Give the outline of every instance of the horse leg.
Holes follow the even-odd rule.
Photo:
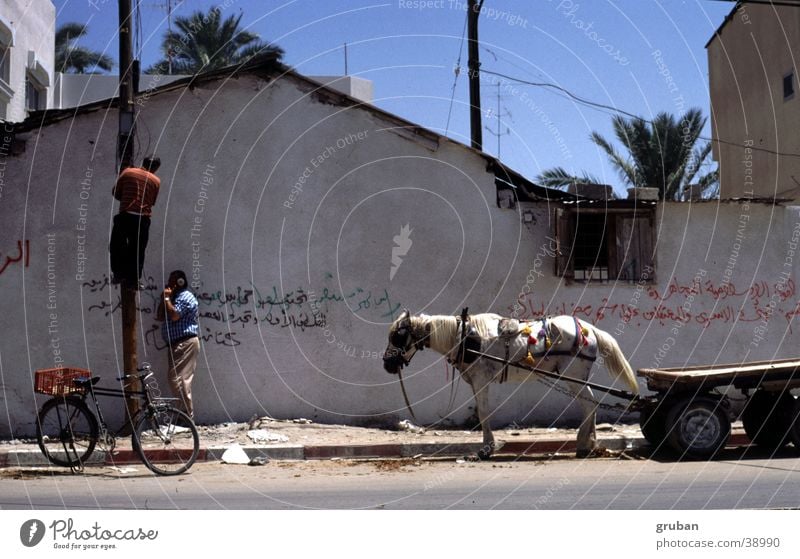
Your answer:
[[[470,377],[469,382],[472,388],[473,392],[477,415],[482,429],[483,439],[483,445],[478,452],[478,459],[488,459],[492,454],[496,447],[495,441],[490,426],[489,415],[489,383],[488,379],[480,378],[484,375]]]
[[[587,386],[574,383],[568,383],[571,391],[575,397],[582,412],[582,421],[579,428],[577,438],[577,447],[576,456],[580,458],[589,456],[595,449],[597,445],[596,438],[596,415],[597,405],[592,390]],[[578,369],[575,374],[569,374],[569,371],[564,373],[568,376],[587,381],[591,365],[587,366],[581,364],[581,368],[576,367],[572,369]]]
[[[583,414],[583,418],[578,432],[576,456],[580,458],[589,456],[595,450],[597,445],[596,436],[596,405],[592,391],[589,387],[583,387],[581,390],[577,391],[576,395]]]

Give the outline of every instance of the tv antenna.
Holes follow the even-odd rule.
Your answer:
[[[171,36],[172,32],[172,16],[174,9],[182,5],[185,0],[162,0],[161,2],[154,4],[149,4],[149,7],[154,7],[166,12],[167,18],[168,36]],[[169,48],[167,52],[168,69],[167,74],[172,75],[172,61],[174,53]]]
[[[496,130],[494,130],[488,126],[484,126],[486,130],[497,138],[497,157],[499,160],[501,153],[501,137],[505,135],[510,135],[510,130],[508,126],[505,126],[505,130],[503,130],[503,116],[507,117],[509,121],[513,121],[513,114],[504,107],[501,108],[501,97],[506,97],[509,95],[501,95],[500,90],[500,84],[499,82],[495,84],[497,89],[496,94],[496,110],[488,109],[486,113],[486,118],[489,119],[494,117],[497,123]]]

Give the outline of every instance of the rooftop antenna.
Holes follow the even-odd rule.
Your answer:
[[[503,129],[502,120],[503,116],[506,116],[513,121],[512,114],[508,110],[504,108],[501,111],[501,97],[506,97],[500,93],[500,83],[495,83],[497,90],[496,94],[497,100],[496,116],[497,122],[497,127],[496,131],[492,130],[489,126],[485,126],[486,130],[493,135],[497,137],[497,158],[500,159],[501,151],[501,137],[510,134],[510,130],[507,125],[504,132]],[[487,119],[491,117],[493,112],[490,108],[486,115]]]
[[[171,23],[173,10],[181,5],[185,0],[163,0],[162,2],[155,4],[151,4],[148,6],[158,8],[165,11],[167,15],[168,33],[170,36],[172,33],[172,28]],[[172,73],[172,61],[174,53],[170,50],[167,51],[168,68],[167,72],[170,76]]]

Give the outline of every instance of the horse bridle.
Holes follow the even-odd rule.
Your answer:
[[[414,355],[419,351],[430,345],[430,326],[426,325],[426,335],[415,340],[412,338],[413,325],[411,321],[410,313],[406,311],[396,331],[392,333],[389,340],[393,350],[392,354],[389,358],[400,362],[396,362],[397,367],[396,369],[404,399],[408,410],[414,421],[418,422],[413,410],[404,385],[402,374],[402,369],[409,364]],[[387,360],[386,355],[383,360]]]
[[[417,351],[421,351],[430,345],[430,326],[428,325],[424,336],[415,339],[411,336],[414,328],[407,311],[399,324],[396,331],[392,333],[389,340],[392,347],[392,355],[390,356],[399,360],[398,366],[399,370],[408,365]]]

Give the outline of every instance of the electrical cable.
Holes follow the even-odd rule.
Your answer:
[[[454,70],[455,75],[451,93],[451,97],[448,111],[448,115],[444,135],[447,135],[449,128],[457,83],[459,75],[460,75],[464,41],[466,35],[468,16],[465,17],[465,18],[459,50],[458,58]]]
[[[563,87],[547,82],[533,82],[517,78],[489,70],[481,69],[480,72],[496,76],[525,85],[547,88],[562,92],[575,101],[586,106],[602,109],[633,118],[652,125],[654,122],[637,115],[609,105],[588,100],[580,97]],[[698,136],[698,139],[709,141],[741,148],[748,148],[754,151],[759,151],[780,156],[800,158],[800,154],[794,153],[780,152],[766,148],[754,146],[747,146],[743,144],[729,141],[702,136]]]

